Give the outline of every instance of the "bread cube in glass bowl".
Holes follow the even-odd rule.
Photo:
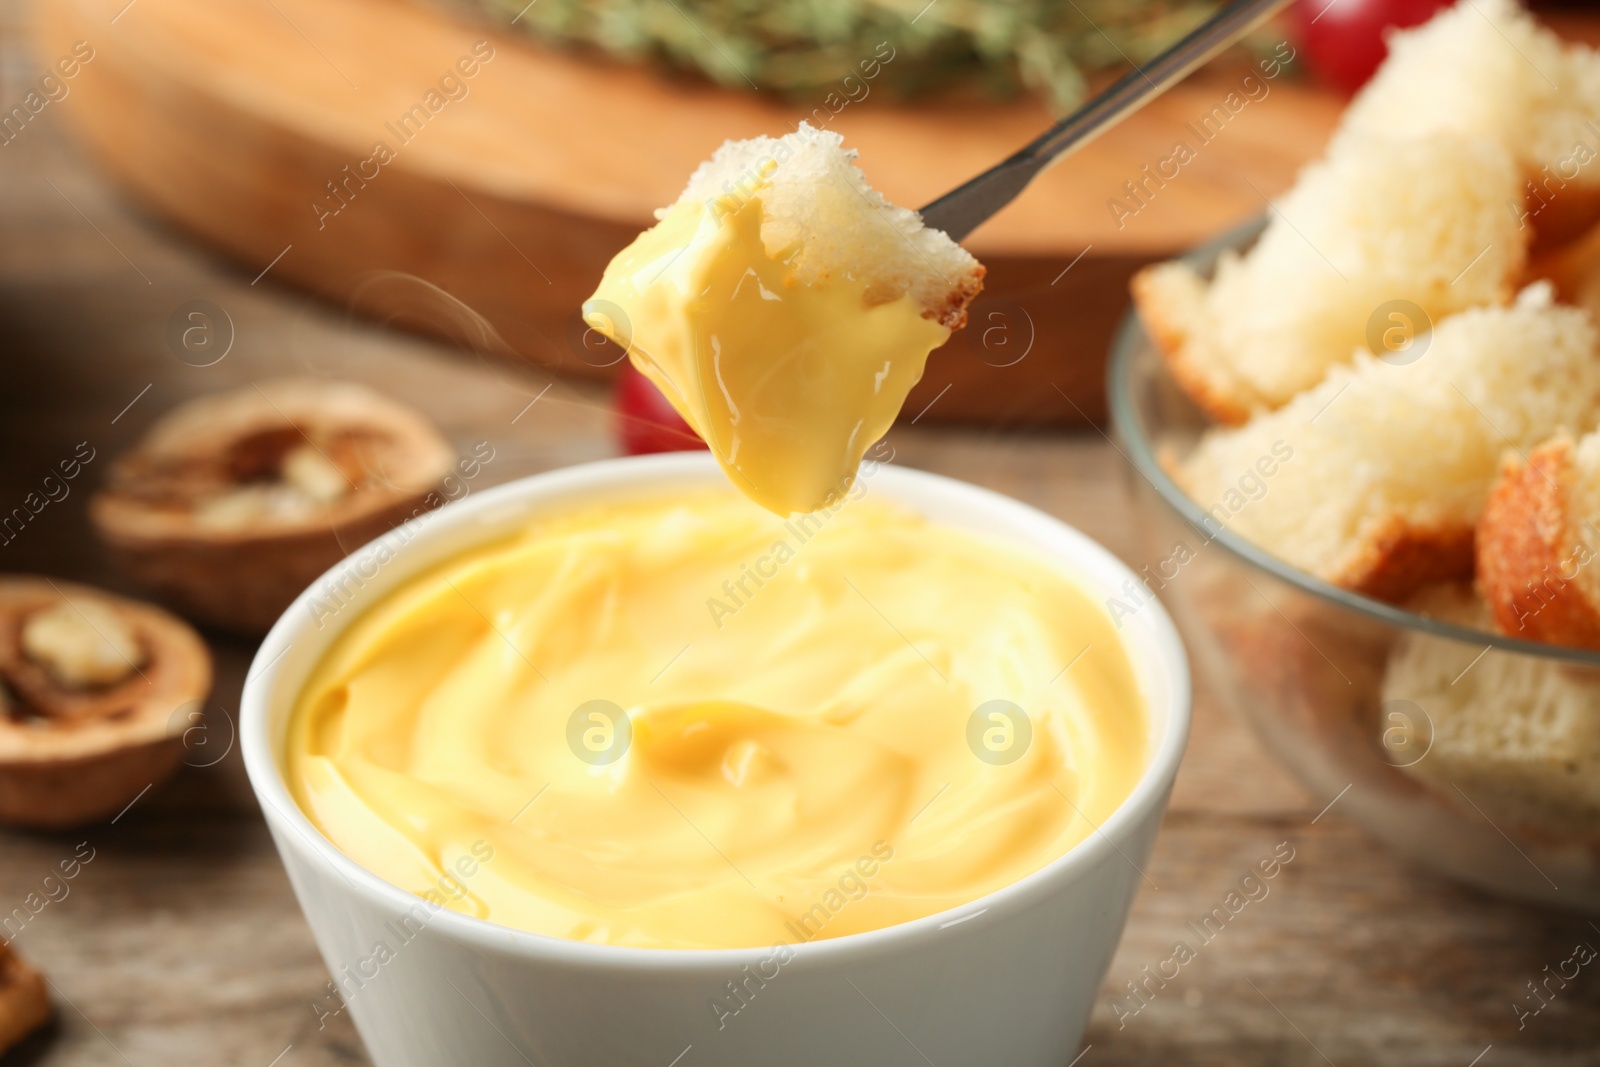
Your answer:
[[[1600,915],[1600,652],[1511,638],[1499,633],[1469,583],[1433,583],[1397,606],[1326,583],[1229,532],[1227,515],[1189,498],[1171,474],[1212,423],[1178,386],[1136,313],[1130,313],[1114,346],[1109,374],[1112,421],[1129,466],[1149,581],[1109,610],[1123,616],[1159,594],[1174,614],[1202,677],[1322,802],[1331,802],[1392,850],[1438,872],[1506,896]],[[1270,506],[1273,476],[1284,461],[1267,451],[1221,508]],[[1206,272],[1224,249],[1245,247],[1261,230],[1255,223],[1195,253],[1189,262]]]

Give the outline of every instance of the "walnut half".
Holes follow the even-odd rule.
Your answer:
[[[91,500],[90,513],[97,531],[121,566],[191,618],[248,634],[264,633],[297,595],[345,554],[443,499],[433,492],[455,461],[448,444],[421,415],[358,384],[289,378],[194,400],[163,416],[138,446],[117,461],[107,486]]]
[[[191,627],[161,609],[75,584],[22,576],[0,577],[0,725],[0,822],[45,828],[70,827],[115,815],[145,790],[173,773],[183,757],[182,731],[193,723],[190,714],[208,694],[212,675],[210,654]]]
[[[0,941],[0,1057],[50,1021],[53,1013],[42,974],[25,963],[4,943]]]

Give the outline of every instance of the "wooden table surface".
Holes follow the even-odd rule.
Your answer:
[[[1087,1034],[1082,1067],[1122,1064],[1571,1065],[1600,1063],[1600,975],[1586,970],[1520,1030],[1514,1012],[1528,981],[1567,957],[1579,940],[1600,945],[1600,928],[1584,920],[1494,900],[1417,871],[1372,843],[1333,806],[1294,783],[1201,687],[1193,739],[1140,897]],[[52,103],[0,152],[0,505],[18,503],[52,464],[86,439],[96,451],[89,482],[163,410],[187,397],[292,372],[365,380],[429,412],[461,448],[486,438],[498,450],[480,485],[612,454],[603,394],[559,381],[528,409],[547,381],[528,371],[383,330],[291,291],[223,266],[123,203],[61,131],[71,97]],[[15,939],[15,947],[50,975],[60,1019],[54,1031],[4,1060],[4,1065],[317,1067],[368,1062],[345,1015],[320,1030],[315,1006],[328,979],[249,793],[236,748],[210,768],[187,768],[112,824],[60,835],[0,831],[0,912],[9,912],[84,841],[95,858]],[[1072,523],[1142,566],[1122,459],[1098,433],[1022,435],[901,428],[890,436],[900,462],[953,475],[1018,496]],[[0,551],[0,566],[125,588],[86,530],[83,480]],[[1111,1002],[1145,965],[1155,966],[1252,866],[1287,841],[1295,857],[1279,877],[1138,1014],[1121,1019]],[[211,300],[232,319],[234,344],[221,362],[201,369],[179,360],[165,338],[170,315],[189,300]],[[14,0],[0,4],[0,102],[9,109],[37,77]],[[212,702],[218,750],[225,750],[250,644],[214,639],[220,677]]]

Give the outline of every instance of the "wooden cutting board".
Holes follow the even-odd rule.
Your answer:
[[[299,285],[372,316],[484,346],[487,323],[520,356],[567,373],[605,375],[616,354],[587,338],[576,313],[610,257],[675,197],[693,168],[725,139],[786,132],[807,115],[844,134],[872,183],[899,204],[923,204],[1028,141],[1051,121],[1038,101],[904,106],[871,93],[833,113],[843,94],[808,107],[549,50],[405,0],[40,0],[37,48],[51,64],[85,40],[93,50],[58,108],[106,168],[138,199],[270,283]],[[1285,75],[1242,82],[1250,67],[1203,72],[1053,171],[966,242],[990,270],[969,328],[937,354],[907,408],[908,416],[1010,423],[1073,421],[1101,413],[1103,359],[1133,271],[1259,212],[1321,148],[1340,105]]]

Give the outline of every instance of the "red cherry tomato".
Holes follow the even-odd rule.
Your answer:
[[[633,455],[701,449],[707,447],[649,379],[627,361],[617,381],[614,395],[615,425],[619,443],[626,454]]]
[[[1367,82],[1388,54],[1383,32],[1391,27],[1409,28],[1424,23],[1442,9],[1451,5],[1453,0],[1296,0],[1290,13],[1300,51],[1316,78],[1347,94],[1352,94]]]

